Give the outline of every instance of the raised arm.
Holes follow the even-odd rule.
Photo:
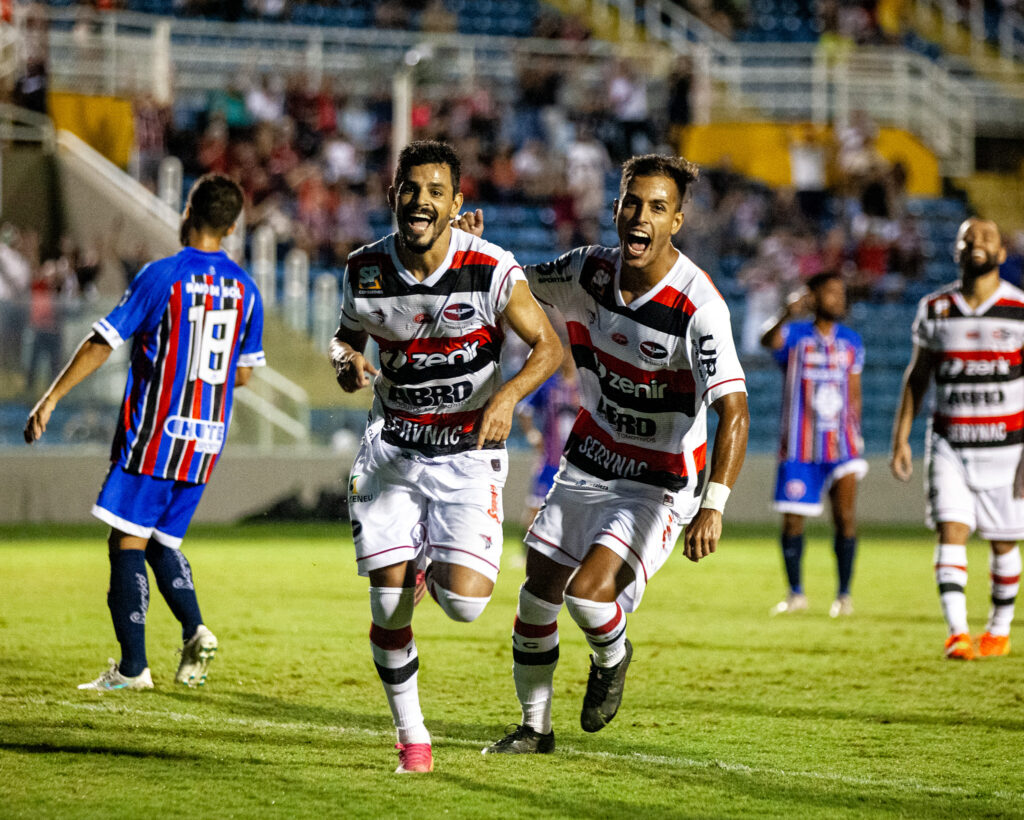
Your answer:
[[[782,329],[786,322],[809,311],[810,307],[810,293],[807,288],[803,287],[791,294],[785,306],[775,317],[765,324],[761,338],[761,345],[770,350],[780,350],[783,345],[783,338]]]
[[[720,397],[711,405],[720,418],[712,452],[710,475],[702,504],[697,514],[686,527],[684,538],[684,555],[690,560],[696,562],[716,551],[717,544],[721,536],[725,498],[737,479],[745,457],[750,423],[746,393],[734,392]]]
[[[101,335],[94,333],[84,339],[69,361],[31,411],[26,422],[23,435],[26,442],[30,444],[37,440],[43,435],[53,411],[60,400],[78,384],[98,369],[107,359],[112,351],[111,347]]]
[[[489,401],[480,419],[477,429],[477,449],[482,448],[487,443],[505,441],[511,430],[512,418],[516,404],[550,377],[558,367],[563,356],[561,344],[545,313],[533,296],[526,282],[520,281],[515,284],[502,315],[511,328],[532,350],[520,371],[499,388]]]
[[[913,349],[911,360],[904,374],[900,398],[894,421],[890,465],[892,474],[901,481],[908,481],[912,474],[912,450],[909,443],[909,438],[913,421],[919,411],[937,363],[936,354],[916,344]]]
[[[377,375],[377,371],[364,356],[368,335],[365,331],[354,331],[340,325],[330,344],[329,357],[335,370],[338,383],[346,392],[354,392],[371,384],[370,377]]]

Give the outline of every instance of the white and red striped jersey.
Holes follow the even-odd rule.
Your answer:
[[[1021,455],[1021,445],[1024,440],[1024,380],[1022,376],[1022,348],[1024,344],[1024,291],[1002,280],[996,292],[974,311],[965,301],[956,282],[922,298],[912,330],[914,343],[938,355],[935,371],[935,408],[929,424],[929,434],[944,439],[956,452],[966,467],[971,485],[977,489],[1004,485],[1011,480]]]
[[[131,361],[118,428],[113,441],[111,460],[128,472],[194,483],[206,483],[223,447],[228,430],[237,367],[254,367],[266,364],[262,345],[263,303],[253,280],[223,252],[203,252],[187,246],[176,255],[147,264],[135,277],[118,305],[92,327],[114,349],[133,336]]]
[[[604,483],[629,480],[669,490],[702,491],[706,457],[706,407],[728,393],[745,391],[745,378],[734,347],[728,307],[708,276],[680,252],[674,266],[658,285],[626,305],[620,293],[620,256],[618,248],[592,246],[575,249],[551,263],[526,267],[526,276],[537,298],[559,309],[566,321],[573,357],[579,373],[581,408],[564,452],[567,462]]]
[[[516,282],[524,280],[522,269],[508,251],[461,230],[453,229],[448,254],[439,267],[421,282],[405,269],[396,254],[395,233],[350,254],[344,280],[340,324],[347,329],[366,332],[379,344],[380,368],[374,383],[374,400],[370,423],[383,419],[382,438],[392,445],[414,449],[430,457],[474,449],[477,443],[473,429],[486,403],[501,384],[500,355],[504,337],[501,316]]]

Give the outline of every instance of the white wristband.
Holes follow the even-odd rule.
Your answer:
[[[709,482],[705,490],[701,503],[701,508],[712,509],[720,512],[724,512],[725,505],[731,492],[729,487],[721,483]]]

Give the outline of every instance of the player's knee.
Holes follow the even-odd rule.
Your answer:
[[[370,597],[371,619],[374,624],[385,629],[394,630],[401,629],[409,626],[412,620],[414,604],[414,589],[405,587],[377,587],[371,586],[369,590]]]
[[[472,622],[481,614],[489,601],[491,597],[474,597],[457,594],[435,583],[428,583],[428,589],[431,595],[448,617],[454,621],[463,622]]]

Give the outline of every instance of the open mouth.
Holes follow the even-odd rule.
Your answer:
[[[631,256],[641,256],[651,244],[651,237],[644,232],[637,229],[633,229],[628,232],[625,243],[626,249]]]
[[[424,233],[434,221],[434,213],[419,212],[417,213],[411,213],[407,215],[405,221],[407,226],[415,233]]]

